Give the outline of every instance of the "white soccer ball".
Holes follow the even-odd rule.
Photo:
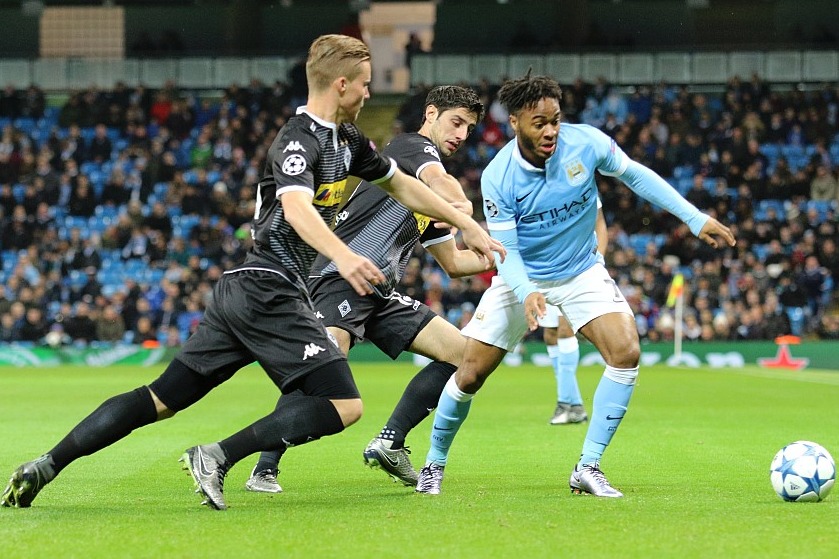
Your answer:
[[[827,497],[835,482],[836,470],[835,462],[827,450],[817,443],[806,441],[796,441],[785,446],[777,453],[772,461],[770,469],[770,480],[775,491],[784,501],[807,502],[818,502]]]

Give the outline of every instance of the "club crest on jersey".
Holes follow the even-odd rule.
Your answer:
[[[489,199],[484,200],[486,211],[486,217],[490,217],[493,218],[497,216],[499,212],[497,205],[493,201]]]
[[[298,154],[291,154],[283,162],[281,168],[284,174],[291,176],[299,175],[305,171],[307,166],[304,158]]]
[[[346,170],[349,171],[350,169],[352,155],[349,146],[344,146],[344,152],[343,157]]]
[[[586,181],[589,176],[589,172],[580,159],[575,159],[568,163],[565,167],[568,182],[572,185],[578,185]]]

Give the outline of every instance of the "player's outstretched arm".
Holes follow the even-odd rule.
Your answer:
[[[463,213],[426,187],[422,182],[397,170],[390,179],[377,184],[408,208],[437,220],[448,223],[461,230],[464,243],[480,257],[484,260],[485,269],[490,269],[496,258],[493,253],[497,253],[502,260],[506,254],[504,247],[483,230],[480,225],[467,215]]]
[[[447,201],[451,203],[461,211],[469,215],[473,215],[473,205],[466,196],[460,183],[455,177],[449,174],[440,165],[428,165],[419,176],[422,181],[433,191]]]
[[[376,285],[385,281],[384,275],[372,261],[351,251],[329,228],[312,205],[312,194],[300,191],[293,191],[282,194],[283,211],[287,220],[301,238],[313,248],[334,262],[340,273],[361,296],[373,293],[371,285]]]
[[[468,276],[480,273],[486,270],[485,262],[475,253],[470,250],[463,250],[459,249],[454,239],[450,239],[446,241],[428,246],[426,249],[450,277],[455,278]]]

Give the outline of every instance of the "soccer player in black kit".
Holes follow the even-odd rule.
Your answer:
[[[17,468],[2,496],[3,506],[29,507],[39,491],[73,460],[93,453],[127,436],[132,430],[168,417],[196,402],[244,366],[257,361],[283,394],[272,413],[220,442],[188,448],[182,459],[210,509],[226,510],[222,486],[227,472],[236,462],[255,452],[302,444],[338,432],[359,419],[363,407],[345,357],[313,311],[304,280],[318,252],[335,262],[340,273],[358,294],[368,294],[386,278],[371,260],[352,251],[327,226],[334,218],[349,174],[371,181],[414,210],[462,229],[464,242],[491,265],[494,251],[502,256],[505,250],[488,236],[475,221],[396,168],[395,163],[377,153],[353,123],[369,94],[371,71],[369,48],[361,41],[341,35],[322,35],[311,44],[306,65],[309,95],[306,105],[281,129],[270,149],[264,178],[259,182],[253,227],[254,247],[242,265],[226,272],[214,288],[214,296],[198,328],[160,377],[150,384],[106,400],[46,454]]]
[[[408,432],[425,418],[436,405],[444,386],[459,364],[466,343],[456,327],[434,313],[427,305],[395,291],[418,240],[451,277],[460,277],[485,271],[485,263],[471,251],[458,249],[451,231],[410,210],[370,183],[362,181],[336,218],[335,234],[353,250],[371,259],[385,274],[386,280],[376,286],[370,295],[360,295],[339,275],[335,263],[322,256],[316,258],[309,280],[313,306],[345,355],[357,341],[366,338],[393,359],[406,350],[434,359],[410,381],[382,432],[364,449],[364,460],[370,467],[378,467],[407,486],[416,486],[418,474],[412,466],[404,443]],[[447,173],[441,162],[441,156],[451,156],[465,141],[483,115],[483,105],[475,91],[459,86],[437,86],[427,94],[421,128],[418,132],[398,135],[381,152],[394,159],[402,171],[421,180],[442,197],[471,211],[471,207],[457,179]],[[263,452],[246,485],[250,491],[276,493],[283,491],[276,479],[281,451]]]

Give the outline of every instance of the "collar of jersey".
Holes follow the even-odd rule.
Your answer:
[[[318,117],[312,113],[308,111],[306,106],[301,106],[296,109],[296,114],[300,114],[304,113],[314,120],[314,121],[323,126],[334,130],[338,129],[336,123],[326,121]]]
[[[518,143],[515,138],[513,141],[513,157],[520,166],[524,168],[525,171],[544,174],[546,170],[543,168],[539,168],[533,165],[524,158],[520,151]]]

